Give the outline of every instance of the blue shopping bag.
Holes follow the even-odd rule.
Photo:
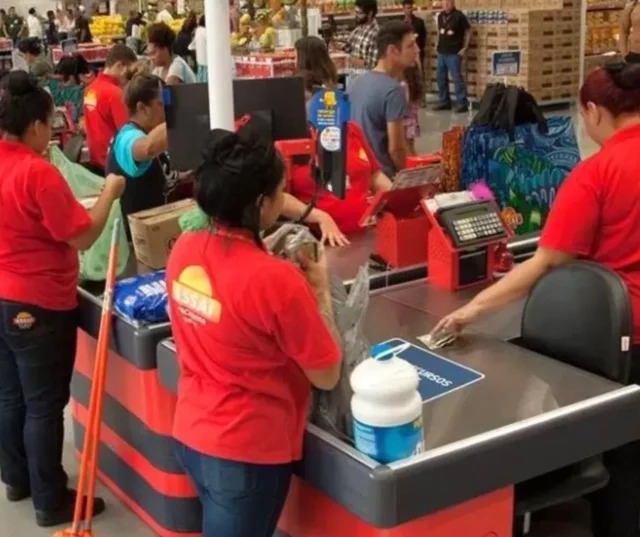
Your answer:
[[[461,174],[461,186],[465,189],[477,181],[484,181],[492,191],[502,209],[504,218],[518,235],[541,230],[544,224],[558,189],[564,179],[581,160],[571,117],[552,117],[547,120],[549,130],[546,134],[539,131],[537,125],[520,125],[515,127],[515,139],[511,140],[507,131],[493,129],[489,127],[471,127],[466,131],[463,143]]]

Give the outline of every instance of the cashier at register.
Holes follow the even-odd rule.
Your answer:
[[[470,303],[442,319],[432,333],[442,329],[458,332],[483,314],[499,308],[528,294],[535,283],[549,270],[578,258],[592,260],[614,270],[626,282],[632,306],[634,322],[634,340],[631,382],[640,383],[640,113],[640,66],[620,64],[597,70],[588,77],[580,93],[581,113],[589,136],[602,147],[600,151],[580,164],[566,179],[560,188],[541,236],[539,247],[533,258],[521,264],[495,284],[477,295]],[[640,537],[639,523],[640,505],[640,442],[634,442],[605,454],[604,462],[610,474],[609,485],[594,495],[592,522],[594,537]]]
[[[71,380],[76,351],[77,319],[78,250],[88,249],[101,234],[114,202],[124,190],[124,178],[112,176],[106,178],[104,190],[93,208],[89,212],[76,200],[64,178],[43,156],[50,144],[54,107],[51,96],[23,71],[9,73],[3,81],[0,105],[0,128],[4,134],[0,147],[0,479],[6,487],[7,500],[13,503],[32,498],[37,524],[43,527],[71,523],[76,492],[67,489],[67,476],[62,466],[64,432],[63,412],[69,401]],[[105,509],[104,501],[94,503],[98,514]]]
[[[392,187],[391,181],[382,171],[379,163],[360,127],[354,121],[347,124],[347,134],[346,191],[344,199],[339,198],[322,186],[318,187],[313,177],[313,173],[310,165],[298,165],[293,167],[289,185],[289,193],[296,199],[305,204],[311,203],[318,188],[320,189],[316,205],[317,210],[330,216],[339,229],[338,240],[328,242],[332,245],[344,245],[346,241],[345,237],[361,231],[360,221],[368,207],[370,193],[388,190]],[[305,71],[301,73],[305,80],[305,90],[307,97],[311,98],[313,91],[325,83],[313,72]],[[289,206],[291,202],[287,200],[283,214],[291,217]],[[331,61],[325,46],[324,50],[329,62]]]
[[[107,156],[106,172],[125,176],[127,185],[121,203],[125,226],[129,214],[163,205],[165,201],[166,177],[161,160],[167,150],[167,135],[164,110],[161,93],[162,89],[162,82],[157,76],[131,73],[132,78],[126,87],[124,99],[129,115],[129,120],[115,135]]]
[[[196,200],[213,225],[204,230],[182,234],[172,249],[167,268],[167,286],[173,330],[181,372],[173,432],[176,439],[179,460],[195,484],[203,506],[203,537],[231,537],[272,536],[282,511],[292,477],[294,461],[300,459],[312,385],[322,389],[332,389],[338,381],[341,365],[338,330],[335,325],[326,260],[321,250],[318,262],[301,256],[302,271],[292,263],[268,254],[259,235],[275,223],[284,205],[284,165],[271,144],[265,146],[249,136],[214,129],[207,144],[204,161],[196,173]]]

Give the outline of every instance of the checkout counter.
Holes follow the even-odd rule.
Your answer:
[[[426,452],[395,464],[381,465],[311,424],[305,437],[305,458],[300,464],[280,527],[293,537],[342,535],[448,537],[455,535],[507,537],[512,533],[513,485],[631,441],[640,425],[640,387],[625,387],[505,342],[519,334],[520,304],[474,324],[455,346],[437,352],[484,375],[482,380],[423,405]],[[200,505],[194,489],[174,457],[171,433],[178,369],[169,323],[140,327],[115,316],[105,400],[99,470],[102,481],[162,537],[197,535],[200,527]],[[425,335],[441,316],[457,308],[478,292],[478,287],[452,292],[429,285],[421,267],[409,274],[407,270],[372,273],[372,295],[366,323],[366,336],[374,343],[398,337],[420,345],[416,338]],[[81,325],[77,363],[72,387],[75,442],[79,450],[83,443],[101,303],[100,290],[88,286],[80,289]],[[351,247],[330,252],[330,264],[348,285],[369,254],[366,234]],[[516,255],[523,244],[512,242]]]
[[[640,422],[640,386],[623,386],[508,343],[519,331],[521,305],[516,305],[471,326],[469,332],[452,347],[438,351],[438,355],[480,373],[480,380],[423,404],[425,452],[389,465],[379,464],[323,430],[309,424],[305,438],[305,457],[298,467],[280,527],[292,537],[331,537],[345,535],[399,537],[506,537],[512,534],[514,485],[637,439]],[[201,509],[195,490],[175,459],[172,428],[179,371],[169,323],[140,327],[116,316],[111,341],[99,458],[99,474],[104,483],[161,537],[197,536],[201,530]],[[438,259],[429,257],[427,263],[389,270],[383,267],[371,268],[371,296],[365,330],[371,344],[399,337],[421,348],[418,338],[427,334],[439,319],[470,299],[483,286],[449,289],[433,286],[425,277],[436,280]],[[75,375],[72,385],[75,444],[80,450],[84,438],[101,304],[100,290],[87,286],[79,289],[81,317]],[[329,265],[347,286],[351,284],[362,264],[369,263],[375,240],[373,230],[355,239],[349,248],[329,250]],[[532,254],[537,244],[537,236],[510,240],[508,246],[517,262]],[[486,256],[487,275],[491,275],[491,254]],[[445,252],[432,247],[430,237],[429,252]]]

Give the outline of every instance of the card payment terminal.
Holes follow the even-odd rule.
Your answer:
[[[443,226],[456,247],[463,248],[481,242],[506,238],[507,234],[496,205],[493,201],[476,201],[439,210],[438,216]]]
[[[491,200],[475,200],[469,192],[457,192],[446,194],[440,194],[429,200],[423,200],[422,205],[431,222],[428,244],[429,283],[451,290],[455,290],[492,280],[494,273],[496,260],[495,251],[509,236],[509,232],[501,218],[498,206]]]

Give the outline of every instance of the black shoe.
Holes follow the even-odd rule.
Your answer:
[[[51,527],[65,524],[69,524],[73,522],[75,506],[76,491],[69,490],[65,496],[62,507],[55,511],[36,511],[36,521],[38,526],[43,527]],[[96,497],[94,501],[94,517],[104,512],[106,507],[104,500],[100,498]],[[86,496],[85,503],[86,505]]]
[[[469,108],[469,105],[467,104],[461,104],[456,106],[454,110],[455,113],[464,113],[468,112]]]
[[[449,102],[440,102],[435,105],[431,108],[435,111],[442,111],[451,110],[451,103]]]
[[[29,498],[31,494],[29,489],[25,489],[16,487],[8,486],[7,484],[6,489],[6,497],[9,502],[19,502]]]

